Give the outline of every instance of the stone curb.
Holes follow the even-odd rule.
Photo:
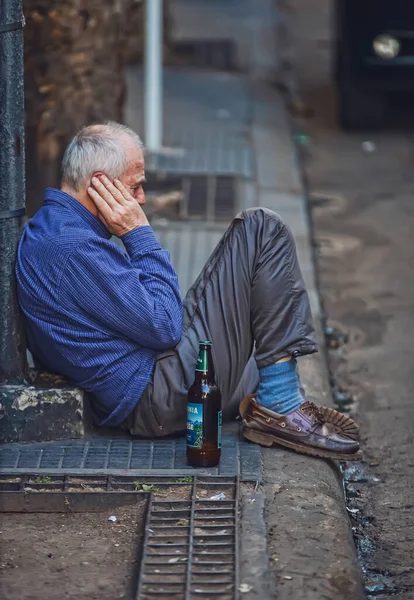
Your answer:
[[[1,422],[0,443],[45,441],[57,439],[74,439],[83,437],[85,431],[84,412],[84,393],[79,389],[72,386],[50,387],[27,385],[4,385],[0,385],[0,418]]]

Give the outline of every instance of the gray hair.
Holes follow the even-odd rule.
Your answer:
[[[62,181],[76,191],[87,184],[94,172],[103,171],[110,179],[119,178],[127,168],[127,158],[125,146],[122,140],[126,135],[142,152],[144,147],[140,137],[132,130],[126,126],[112,121],[109,121],[103,124],[93,125],[82,128],[74,137],[66,149],[62,163]]]

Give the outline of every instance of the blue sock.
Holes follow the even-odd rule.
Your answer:
[[[305,401],[300,391],[299,384],[299,380],[296,368],[296,361],[292,358],[291,360],[272,364],[259,370],[260,378],[260,382],[257,394],[256,401],[265,407],[280,414],[285,415],[295,410]]]

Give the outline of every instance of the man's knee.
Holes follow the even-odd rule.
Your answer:
[[[256,236],[263,241],[271,239],[275,242],[277,241],[291,252],[295,252],[296,245],[294,236],[288,224],[283,220],[281,216],[270,209],[263,207],[245,209],[235,217],[244,222],[245,226],[246,232],[250,232],[250,235]],[[276,252],[276,246],[274,248]]]
[[[278,214],[272,210],[265,207],[253,207],[244,210],[237,214],[235,218],[247,221],[250,220],[263,222],[264,220],[269,219],[281,224],[284,224],[282,217]]]

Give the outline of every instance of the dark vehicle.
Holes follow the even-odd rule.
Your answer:
[[[414,91],[414,0],[334,0],[335,71],[338,89],[339,115],[340,124],[346,129],[355,129],[373,127],[380,125],[386,114],[389,92]]]
[[[210,341],[199,342],[199,354],[195,372],[195,380],[188,392],[187,421],[187,460],[189,465],[196,467],[212,467],[218,465],[221,457],[221,432],[222,424],[221,393],[215,382],[215,373],[212,356]]]

